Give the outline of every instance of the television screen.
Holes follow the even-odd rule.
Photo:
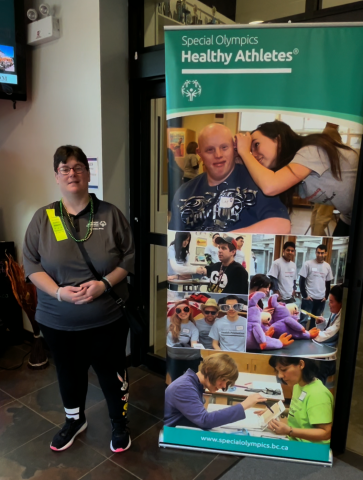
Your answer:
[[[23,0],[0,0],[0,98],[14,100],[26,100],[25,61],[25,36],[24,9]]]

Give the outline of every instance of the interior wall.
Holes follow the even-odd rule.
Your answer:
[[[236,11],[236,23],[246,24],[253,21],[264,21],[271,20],[291,15],[299,14],[305,12],[305,0],[284,0],[283,2],[280,0],[255,0],[252,2],[247,2],[244,0],[237,0]]]
[[[100,5],[100,40],[101,104],[102,138],[103,188],[103,199],[116,205],[129,220],[129,146],[128,142],[129,130],[129,116],[128,103],[129,99],[128,84],[128,5],[127,0],[101,0]]]
[[[60,18],[61,38],[50,43],[28,48],[28,102],[18,102],[15,111],[11,101],[0,100],[0,240],[15,242],[18,261],[22,263],[22,245],[26,229],[33,215],[37,209],[59,199],[59,191],[54,178],[53,155],[57,147],[63,144],[79,145],[89,157],[98,157],[99,167],[99,188],[93,190],[99,198],[115,203],[128,218],[129,207],[128,142],[127,0],[108,0],[63,0],[56,5],[50,2],[51,7],[55,7],[55,15]],[[26,8],[37,8],[43,0],[26,0]],[[30,324],[25,320],[25,327],[30,329]]]
[[[63,0],[57,14],[61,20],[61,38],[47,44],[29,48],[29,93],[27,102],[18,102],[15,111],[11,101],[0,100],[0,240],[15,241],[19,260],[21,260],[21,249],[26,228],[37,209],[59,198],[52,165],[53,155],[57,147],[63,144],[74,144],[80,146],[87,155],[98,157],[102,163],[100,80],[99,66],[100,62],[99,7],[98,0]],[[36,2],[32,1],[30,5],[35,6]],[[99,192],[102,197],[102,187]]]

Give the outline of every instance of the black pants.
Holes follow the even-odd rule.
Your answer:
[[[326,301],[311,299],[313,300],[302,299],[301,305],[301,309],[311,313],[316,316],[321,316],[323,312],[325,307]],[[315,318],[309,316],[301,312],[299,322],[305,329],[309,320],[310,320],[309,329],[313,329],[316,325]]]
[[[334,230],[333,235],[334,237],[341,236],[349,236],[350,232],[350,225],[347,224],[340,219],[339,219],[335,229]]]
[[[125,319],[121,319],[105,326],[79,331],[69,331],[57,330],[40,324],[41,330],[50,349],[55,362],[63,404],[66,409],[72,409],[79,408],[80,418],[84,418],[85,405],[88,386],[88,370],[91,365],[94,369],[97,375],[108,406],[110,418],[117,421],[127,421],[128,395],[128,378],[126,368],[126,345],[128,330],[128,325]]]

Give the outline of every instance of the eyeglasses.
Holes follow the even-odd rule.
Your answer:
[[[206,310],[204,311],[205,315],[217,315],[218,311],[212,311]]]
[[[58,168],[58,172],[62,174],[63,175],[69,175],[71,170],[73,170],[75,174],[79,174],[83,173],[86,169],[87,168],[83,165],[76,165],[73,167],[63,166]]]
[[[178,308],[176,308],[176,313],[179,314],[183,311],[186,313],[188,313],[190,310],[190,308],[186,306],[187,307],[182,308],[184,309]]]
[[[225,312],[227,312],[231,309],[241,312],[244,308],[244,304],[240,303],[237,303],[232,305],[226,304],[222,304],[220,305],[220,309]]]

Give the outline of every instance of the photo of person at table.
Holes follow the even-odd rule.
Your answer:
[[[251,177],[245,165],[235,163],[236,153],[231,130],[225,125],[213,123],[203,127],[199,132],[197,153],[203,161],[205,172],[181,186],[175,194],[171,209],[171,217],[168,228],[172,230],[185,231],[198,231],[202,230],[219,231],[232,231],[260,233],[274,233],[289,234],[291,227],[290,218],[286,207],[277,196],[273,197],[264,195]]]
[[[246,294],[248,293],[248,272],[241,264],[236,262],[235,259],[237,248],[236,240],[232,237],[228,236],[224,237],[218,236],[220,237],[216,237],[215,242],[218,246],[218,254],[219,262],[208,265],[203,268],[203,275],[210,277],[210,282],[208,286],[208,292]]]
[[[212,327],[209,334],[212,340],[212,346],[214,350],[219,350],[235,352],[246,352],[247,324],[247,318],[239,314],[245,310],[245,300],[235,295],[229,295],[220,299],[218,303],[221,311],[226,313],[226,315],[216,321]]]
[[[319,372],[319,364],[314,360],[305,358],[270,356],[269,363],[275,370],[278,377],[287,385],[293,387],[292,398],[288,412],[287,423],[276,419],[269,422],[268,426],[271,431],[278,435],[287,436],[289,440],[304,442],[325,443],[330,443],[333,418],[333,407],[334,401],[332,393],[323,384],[318,378]],[[261,416],[266,410],[261,410],[255,413]]]
[[[341,319],[341,313],[343,297],[343,284],[334,285],[330,290],[328,302],[331,314],[328,319],[321,316],[316,319],[316,326],[320,331],[319,335],[315,339],[315,341],[324,344],[331,346],[336,346],[338,342]]]
[[[189,250],[191,235],[189,232],[175,232],[175,239],[170,244],[168,248],[168,279],[179,277],[185,278],[190,278],[192,274],[202,274],[204,270],[200,267],[190,265],[189,261],[190,257]]]
[[[234,385],[238,377],[238,368],[236,362],[228,355],[224,353],[218,353],[206,357],[202,362],[197,372],[190,369],[168,386],[165,393],[164,425],[170,427],[183,426],[207,430],[246,418],[245,411],[258,403],[266,402],[266,397],[258,393],[249,396],[241,402],[222,410],[207,412],[203,396],[205,390],[212,394],[221,389],[225,391],[229,387]]]
[[[292,203],[295,186],[298,186],[299,196],[313,203],[332,205],[340,212],[340,218],[334,231],[333,236],[349,236],[358,163],[358,155],[352,148],[335,140],[329,135],[325,133],[317,133],[305,135],[300,135],[294,132],[288,124],[278,120],[261,124],[251,133],[237,134],[236,139],[238,152],[253,179],[264,194],[275,199],[278,194],[285,205],[292,212]]]

